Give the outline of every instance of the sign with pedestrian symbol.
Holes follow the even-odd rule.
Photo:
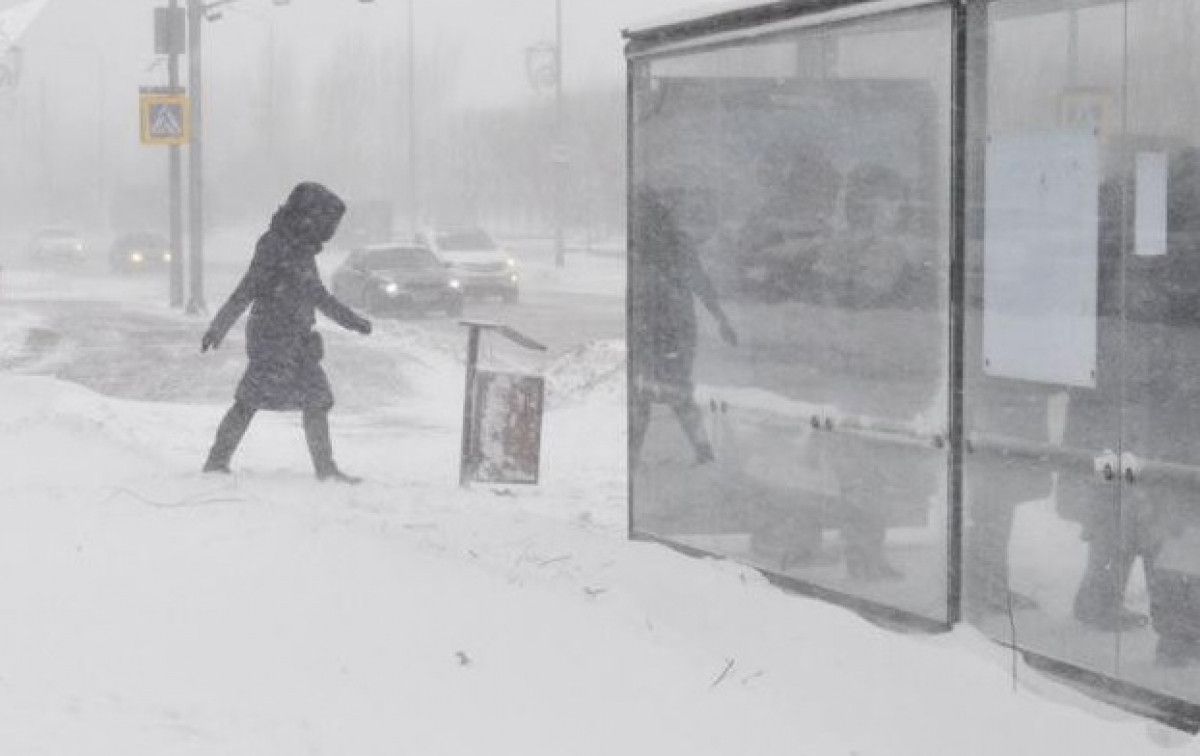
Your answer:
[[[184,94],[168,94],[143,91],[141,95],[141,143],[148,145],[182,145],[189,142],[190,102]]]

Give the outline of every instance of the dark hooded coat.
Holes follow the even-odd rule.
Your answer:
[[[274,214],[267,232],[260,237],[249,269],[213,321],[208,332],[219,342],[249,306],[250,314],[246,328],[249,365],[238,386],[235,397],[239,403],[258,410],[328,410],[334,403],[331,387],[320,363],[324,353],[321,338],[314,330],[316,309],[346,329],[367,332],[371,325],[329,293],[322,282],[314,258],[333,235],[346,207],[333,192],[316,183],[302,183],[293,190],[286,203]]]

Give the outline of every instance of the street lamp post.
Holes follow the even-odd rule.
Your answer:
[[[191,114],[189,152],[188,230],[189,266],[189,299],[185,311],[190,314],[198,314],[206,311],[203,281],[204,270],[203,183],[203,138],[202,31],[205,14],[209,8],[200,0],[187,0],[188,40],[188,87],[191,100]],[[225,0],[211,5],[223,4],[231,0]]]
[[[563,88],[562,63],[563,59],[562,40],[562,0],[556,0],[556,40],[554,48],[555,98],[555,125],[554,188],[555,242],[555,267],[564,267],[565,262],[564,245],[564,208],[563,193],[565,189],[567,165],[563,140]]]
[[[181,147],[177,144],[172,144],[168,148],[169,240],[170,253],[169,272],[169,301],[171,307],[182,307],[184,303],[184,281],[182,227],[182,162]],[[173,93],[179,90],[179,68],[180,40],[175,39],[176,28],[173,22],[180,10],[179,0],[170,0],[168,7],[168,52],[167,59],[169,91]]]

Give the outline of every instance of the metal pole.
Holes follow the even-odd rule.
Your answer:
[[[107,192],[107,184],[106,180],[107,172],[106,135],[105,131],[107,99],[107,83],[105,59],[102,53],[98,62],[99,84],[99,93],[97,135],[97,161],[96,172],[97,184],[96,188],[98,213],[101,223],[104,223],[107,216],[106,198]]]
[[[563,267],[565,263],[564,250],[564,211],[563,194],[565,187],[566,159],[563,142],[563,120],[562,63],[563,59],[562,42],[562,0],[556,0],[556,36],[554,64],[555,68],[555,131],[554,180],[555,250],[555,267]]]
[[[198,314],[206,311],[203,288],[203,190],[202,113],[203,98],[202,79],[202,55],[201,42],[204,6],[201,0],[188,0],[188,60],[189,66],[188,77],[191,102],[191,129],[189,149],[189,215],[188,220],[190,297],[185,311],[190,314]]]
[[[184,280],[182,229],[182,189],[181,148],[177,145],[171,145],[168,149],[169,238],[169,302],[171,307],[180,308],[184,303]],[[173,37],[175,26],[169,21],[171,50],[168,55],[168,86],[171,92],[177,91],[179,86],[179,55],[177,41]],[[174,19],[179,9],[178,0],[170,0],[168,13],[170,19]]]
[[[463,423],[460,460],[460,486],[464,487],[468,486],[477,462],[474,458],[474,430],[473,426],[475,382],[482,326],[478,324],[468,324],[469,332],[464,400]]]
[[[1078,85],[1079,57],[1079,26],[1078,9],[1072,1],[1068,8],[1067,73],[1067,86],[1074,86]]]
[[[408,131],[409,213],[410,229],[414,236],[418,231],[420,211],[418,170],[416,99],[416,65],[415,0],[408,0],[408,94]]]

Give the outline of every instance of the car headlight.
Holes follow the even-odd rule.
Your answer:
[[[135,251],[130,253],[129,256],[130,261],[134,263],[139,263],[143,262],[144,258],[143,253]]]
[[[506,263],[507,267],[511,270],[516,268],[517,264],[516,260],[510,257],[506,259]]]
[[[461,282],[457,279],[451,279],[447,282],[449,287],[456,290],[461,289]]]
[[[172,256],[170,252],[166,252],[162,253],[162,260],[165,262],[170,262],[172,258]]]
[[[82,242],[79,242],[75,243],[74,248],[76,252],[83,252],[84,248],[84,244]]]
[[[513,274],[511,275],[510,276],[510,282],[514,284],[518,283],[519,278],[517,274]]]
[[[383,286],[385,292],[389,295],[396,295],[399,291],[399,286],[394,282],[389,282]]]

